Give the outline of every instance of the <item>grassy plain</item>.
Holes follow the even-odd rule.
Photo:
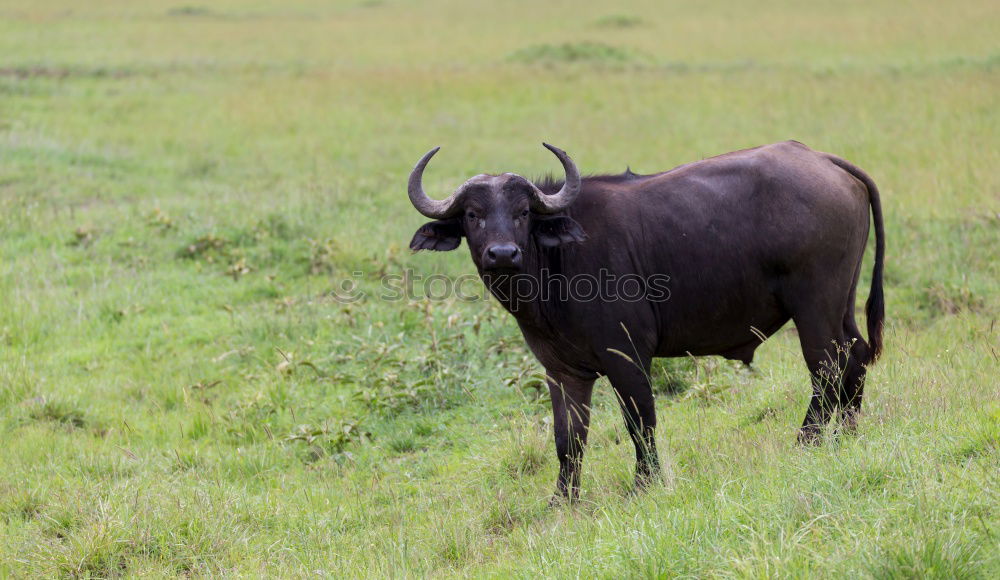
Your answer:
[[[0,576],[240,575],[325,576],[995,577],[1000,575],[1000,295],[1000,10],[996,2],[657,2],[402,1],[92,2],[1,0],[0,10]],[[787,328],[758,351],[758,374],[749,375],[721,360],[675,361],[657,366],[659,444],[667,470],[664,485],[630,497],[632,452],[608,384],[599,384],[580,504],[548,509],[556,470],[547,400],[536,389],[540,369],[525,350],[513,321],[489,301],[334,301],[330,291],[360,271],[360,288],[375,295],[382,274],[469,274],[468,253],[410,255],[405,246],[422,221],[406,200],[403,183],[413,162],[432,145],[445,145],[426,176],[427,189],[442,195],[474,173],[503,171],[535,175],[558,169],[541,140],[566,148],[585,172],[656,171],[706,156],[787,138],[842,155],[868,170],[882,189],[888,241],[886,354],[871,372],[860,433],[811,450],[793,445],[810,391],[793,330]]]

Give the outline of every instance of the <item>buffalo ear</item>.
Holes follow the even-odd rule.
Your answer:
[[[419,228],[410,242],[410,249],[414,251],[426,250],[443,251],[453,250],[460,245],[463,231],[458,219],[448,219],[429,222]]]
[[[566,243],[581,242],[587,239],[587,235],[576,221],[566,216],[533,216],[533,233],[541,246],[546,247],[555,247]]]

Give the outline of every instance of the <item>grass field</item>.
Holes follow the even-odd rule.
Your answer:
[[[935,2],[627,2],[293,1],[1,2],[0,13],[0,576],[262,575],[352,577],[412,576],[997,578],[1000,574],[1000,20],[1000,4],[986,0]],[[881,187],[887,234],[886,355],[871,371],[859,434],[812,449],[793,443],[809,397],[808,377],[791,327],[760,348],[753,375],[717,358],[671,361],[655,367],[664,483],[630,496],[634,455],[609,385],[599,382],[579,504],[548,508],[557,469],[547,397],[537,389],[540,368],[525,350],[515,323],[493,302],[411,299],[338,303],[330,293],[349,279],[374,296],[384,274],[473,274],[467,252],[410,255],[406,243],[423,220],[407,202],[404,183],[411,165],[431,146],[444,145],[424,182],[439,197],[476,173],[508,171],[535,176],[560,169],[540,141],[566,148],[584,172],[656,171],[722,152],[790,138],[844,156],[867,170]]]

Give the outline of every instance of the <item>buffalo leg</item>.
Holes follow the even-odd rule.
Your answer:
[[[813,320],[796,318],[796,326],[798,330],[803,354],[811,375],[812,393],[810,404],[798,436],[799,442],[805,444],[818,444],[822,427],[829,423],[833,410],[837,406],[843,379],[844,366],[847,353],[844,349],[845,342],[839,322],[834,326]]]
[[[862,336],[854,320],[850,319],[845,324],[845,333],[850,343],[849,348],[850,355],[846,363],[840,397],[841,422],[846,433],[853,433],[856,429],[861,409],[866,373],[865,363],[869,355],[869,346]]]
[[[649,379],[650,363],[649,359],[639,363],[622,358],[615,353],[611,354],[617,358],[607,362],[607,374],[621,406],[628,431],[635,447],[636,465],[635,484],[638,489],[644,487],[660,473],[660,465],[655,440],[656,415],[653,395]]]
[[[590,417],[590,406],[594,379],[582,379],[567,375],[550,373],[548,382],[554,417],[554,434],[556,450],[560,465],[557,483],[557,495],[575,500],[579,494],[580,467],[587,439]]]

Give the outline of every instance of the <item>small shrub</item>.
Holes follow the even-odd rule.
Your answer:
[[[336,268],[335,264],[335,260],[337,253],[336,243],[331,239],[320,240],[308,239],[310,249],[309,272],[312,275],[329,274],[334,272]]]
[[[176,225],[172,217],[165,213],[159,208],[154,208],[147,216],[147,225],[163,232],[173,229],[177,226]]]
[[[336,455],[344,452],[346,447],[352,443],[370,440],[371,434],[362,428],[360,420],[343,421],[332,424],[328,422],[318,426],[305,424],[297,427],[284,439],[289,442],[300,442],[306,444],[317,458],[327,455]]]
[[[97,232],[96,228],[89,226],[81,226],[74,229],[73,236],[68,244],[75,247],[88,247],[96,240]]]
[[[690,363],[694,366],[694,370],[690,377],[690,383],[680,396],[680,400],[693,400],[703,404],[712,404],[721,402],[727,393],[731,390],[732,384],[721,375],[722,371],[728,370],[726,362],[715,358],[689,358]]]
[[[203,259],[208,262],[213,262],[217,257],[224,256],[228,256],[228,249],[231,245],[231,241],[223,237],[218,236],[213,233],[209,233],[199,237],[179,250],[177,254],[179,258],[196,259]]]
[[[388,342],[359,341],[355,354],[341,357],[337,362],[342,370],[338,375],[338,381],[362,385],[354,394],[354,398],[371,411],[390,416],[408,409],[447,409],[465,399],[467,378],[462,374],[468,367],[467,346],[460,331],[445,333],[431,329],[435,338],[429,348],[419,354],[407,352],[402,348],[404,335],[400,334]]]
[[[393,415],[407,408],[416,408],[421,406],[423,402],[433,399],[435,387],[434,382],[428,378],[419,379],[414,381],[408,381],[395,372],[387,372],[376,376],[370,385],[356,391],[354,395],[355,400],[359,401],[370,410],[383,414]]]
[[[531,402],[547,405],[550,400],[550,394],[546,374],[540,370],[537,363],[529,356],[523,355],[515,368],[516,373],[503,381],[506,386],[518,388]]]
[[[249,265],[247,263],[245,258],[239,258],[228,266],[225,272],[227,276],[232,277],[234,281],[238,281],[242,277],[252,272],[253,268]]]

